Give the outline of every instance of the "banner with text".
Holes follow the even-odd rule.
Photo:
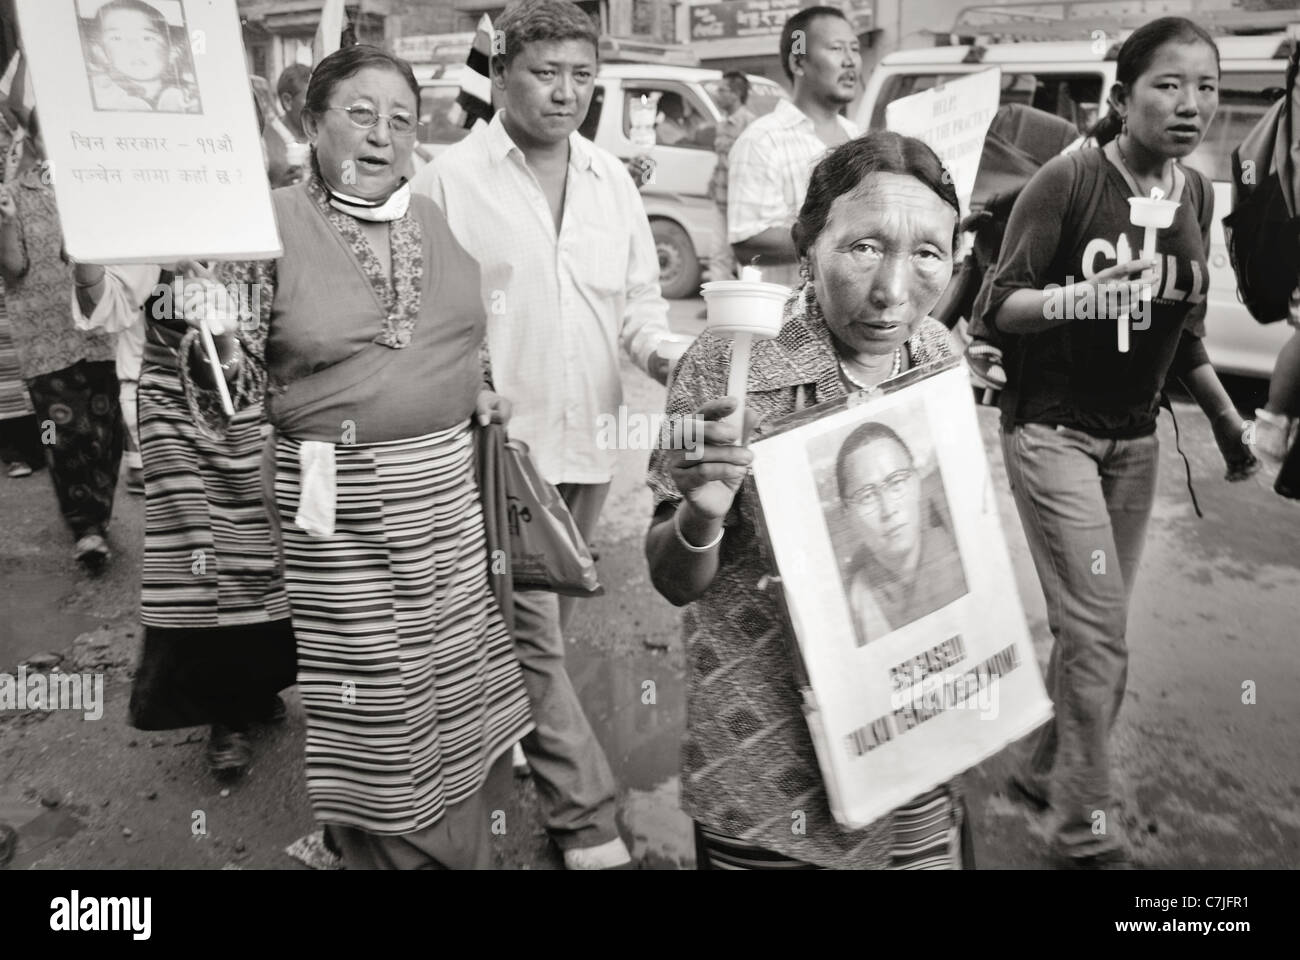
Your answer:
[[[836,821],[855,830],[979,763],[1049,719],[1051,712],[1017,590],[966,370],[955,364],[883,394],[818,405],[773,424],[769,435],[753,442],[753,477],[761,507],[760,518],[774,557],[800,674],[804,711]]]
[[[165,262],[188,256],[218,259],[277,257],[281,247],[274,217],[235,0],[17,0],[18,16],[67,252],[75,260],[104,263]]]
[[[1001,71],[996,67],[943,82],[940,86],[893,101],[886,107],[886,125],[889,130],[921,139],[934,149],[953,177],[963,216],[970,212],[970,201],[988,128],[999,106],[1001,85]]]

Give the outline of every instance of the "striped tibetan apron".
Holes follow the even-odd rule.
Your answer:
[[[473,432],[467,422],[417,438],[374,444],[336,446],[336,518],[334,535],[314,538],[294,525],[300,494],[299,441],[277,435],[274,448],[274,497],[282,536],[285,578],[297,642],[299,688],[307,715],[306,758],[308,790],[316,818],[384,835],[409,834],[437,823],[447,807],[472,797],[481,787],[492,762],[533,727],[526,692],[507,628],[490,588],[482,512],[474,473]]]
[[[277,553],[263,504],[259,468],[265,442],[263,413],[260,404],[237,413],[223,441],[208,440],[195,429],[175,367],[181,333],[151,321],[148,325],[138,396],[140,429],[146,492],[145,548],[142,569],[141,619],[144,626],[167,629],[197,629],[257,624],[288,618],[290,612],[280,579]]]
[[[973,868],[973,856],[964,804],[943,785],[891,812],[893,826],[889,870],[943,870]],[[747,842],[714,830],[695,822],[695,846],[698,869],[751,870],[815,870],[823,868]]]

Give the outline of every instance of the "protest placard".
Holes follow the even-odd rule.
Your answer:
[[[1000,104],[1001,69],[992,68],[944,81],[939,86],[890,102],[886,109],[886,125],[889,130],[921,139],[934,149],[953,177],[963,216],[969,214],[971,196],[988,128]]]
[[[104,263],[165,262],[188,256],[217,259],[271,257],[282,252],[272,207],[235,0],[18,0],[17,12],[67,252],[75,260]]]
[[[835,819],[846,828],[857,829],[970,768],[1046,721],[1052,715],[1028,632],[994,498],[968,377],[963,367],[953,366],[862,402],[810,408],[751,445],[763,527],[776,565],[802,677],[804,708]]]

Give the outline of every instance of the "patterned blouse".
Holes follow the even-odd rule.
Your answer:
[[[53,189],[41,181],[41,167],[33,167],[15,180],[13,194],[18,216],[18,236],[27,266],[20,277],[6,286],[6,304],[20,370],[25,380],[67,369],[82,361],[115,361],[115,338],[109,334],[83,332],[74,325],[72,305],[73,283],[71,266],[65,255]]]
[[[836,868],[880,868],[890,866],[895,821],[892,814],[860,831],[843,831],[833,819],[805,719],[775,585],[768,579],[776,572],[755,526],[756,493],[752,477],[746,479],[725,520],[717,574],[704,595],[684,609],[683,630],[688,656],[687,727],[682,754],[682,808],[704,827],[809,863]],[[746,405],[768,423],[803,407],[845,396],[831,339],[811,284],[792,293],[779,337],[753,344]],[[666,417],[689,416],[705,401],[726,395],[731,342],[702,333],[679,362],[667,404]],[[947,329],[927,316],[905,344],[912,367],[951,357]],[[658,449],[651,453],[648,476],[656,507],[682,500],[669,471],[667,451]],[[762,437],[766,424],[760,424],[752,435]]]

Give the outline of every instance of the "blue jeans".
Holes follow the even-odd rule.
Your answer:
[[[1130,439],[1102,439],[1074,429],[1031,423],[1002,434],[1002,446],[1011,488],[1045,597],[1049,624],[1054,640],[1046,681],[1055,709],[1054,718],[1035,735],[1033,750],[1020,775],[1025,785],[1051,801],[1058,818],[1054,833],[1054,847],[1068,857],[1085,857],[1124,847],[1110,785],[1108,737],[1123,699],[1127,673],[1126,616],[1155,493],[1159,443],[1155,435]]]

